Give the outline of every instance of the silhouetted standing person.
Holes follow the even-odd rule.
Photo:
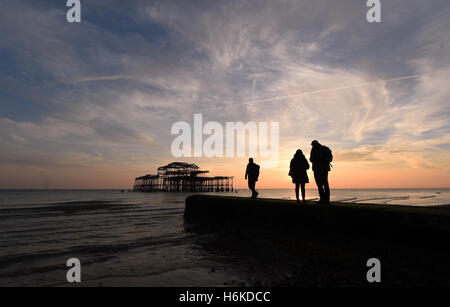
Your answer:
[[[331,150],[327,147],[322,145],[315,139],[312,143],[312,148],[310,156],[310,160],[313,166],[312,167],[314,174],[315,179],[318,189],[320,197],[319,204],[330,204],[330,190],[328,180],[328,173],[330,170],[330,164],[333,158]]]
[[[305,184],[310,182],[307,174],[307,170],[311,167],[308,162],[301,149],[296,151],[296,152],[293,158],[290,163],[290,169],[289,174],[292,178],[292,182],[295,183],[295,190],[297,202],[300,203],[299,194],[299,189],[301,186],[302,203],[304,203],[306,199],[305,198]]]
[[[248,186],[249,188],[252,192],[252,198],[256,198],[259,194],[255,189],[256,182],[258,181],[259,173],[260,166],[256,164],[253,162],[253,158],[250,158],[246,170],[245,177],[246,181],[248,178]]]

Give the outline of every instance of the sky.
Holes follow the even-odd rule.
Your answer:
[[[181,120],[193,124],[194,114],[202,114],[204,122],[280,122],[279,164],[274,168],[262,168],[259,188],[291,188],[292,184],[288,172],[290,159],[299,147],[309,156],[311,140],[316,139],[333,150],[334,160],[329,182],[333,188],[391,188],[450,187],[450,86],[450,3],[446,0],[396,0],[382,1],[381,23],[367,23],[366,0],[208,0],[152,1],[82,0],[82,23],[67,23],[65,0],[2,0],[0,7],[0,189],[131,188],[135,177],[154,172],[157,167],[175,161],[195,163],[215,175],[235,176],[235,187],[245,188],[244,176],[247,157],[223,158],[218,157],[176,158],[171,153],[171,144],[176,136],[171,134],[172,125]],[[313,175],[309,172],[310,188],[314,188]],[[257,164],[263,158],[255,157]]]

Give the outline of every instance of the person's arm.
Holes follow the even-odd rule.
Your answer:
[[[260,166],[258,165],[256,165],[256,179],[255,177],[256,181],[258,181],[259,175]]]
[[[310,156],[310,160],[313,164],[315,160],[315,152],[314,147],[311,151]]]
[[[248,175],[249,165],[247,165],[245,176],[245,180],[247,180]]]

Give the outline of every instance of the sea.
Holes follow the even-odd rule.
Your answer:
[[[68,259],[77,258],[81,264],[81,283],[75,285],[88,286],[221,286],[244,285],[258,277],[255,270],[249,272],[248,267],[258,267],[253,257],[238,256],[234,253],[221,252],[205,247],[205,242],[213,243],[218,238],[213,235],[189,233],[185,226],[183,216],[186,193],[141,193],[116,190],[0,190],[0,286],[75,286],[67,281]],[[368,203],[395,205],[427,206],[450,205],[450,189],[343,189],[332,191],[332,200],[363,204]],[[293,189],[259,190],[261,198],[295,199]],[[250,193],[246,188],[232,192],[217,194],[249,197]],[[307,190],[307,199],[317,199],[317,190]]]

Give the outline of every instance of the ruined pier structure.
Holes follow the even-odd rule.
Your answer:
[[[195,164],[190,164],[182,162],[174,162],[164,166],[158,167],[158,174],[149,174],[141,177],[135,178],[135,183],[132,191],[141,192],[217,192],[227,192],[235,190],[233,186],[234,177],[230,176],[221,176],[209,177],[205,175],[210,172],[207,170],[202,170]]]

